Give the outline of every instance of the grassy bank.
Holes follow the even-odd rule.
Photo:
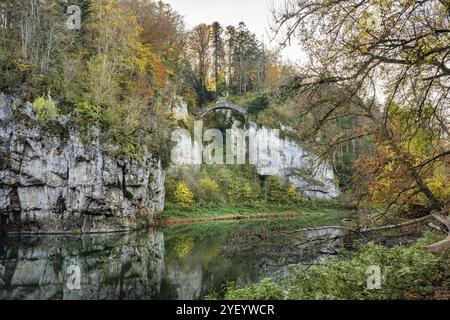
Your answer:
[[[162,225],[184,223],[191,223],[207,221],[235,220],[246,219],[283,218],[297,217],[305,215],[320,214],[332,215],[341,214],[343,216],[352,214],[348,211],[328,203],[314,204],[307,205],[303,204],[287,205],[255,203],[246,205],[242,204],[200,204],[186,208],[181,207],[171,203],[167,203],[165,211],[158,217],[158,223]]]

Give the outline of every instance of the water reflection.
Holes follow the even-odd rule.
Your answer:
[[[3,239],[0,254],[0,299],[198,299],[212,292],[221,292],[226,284],[231,281],[241,284],[257,281],[279,270],[290,263],[317,261],[323,248],[336,247],[338,239],[318,240],[337,237],[342,231],[333,229],[316,231],[291,232],[303,224],[291,224],[281,225],[271,222],[261,222],[241,223],[218,223],[124,234],[81,236],[54,236],[13,238]],[[73,289],[78,283],[80,289]]]
[[[156,296],[159,288],[164,270],[164,241],[163,234],[159,232],[148,232],[136,234],[124,235],[103,235],[78,237],[64,236],[50,236],[35,238],[10,239],[7,248],[0,258],[0,299],[137,299]],[[80,269],[80,290],[70,290],[69,282],[74,275],[73,266]]]

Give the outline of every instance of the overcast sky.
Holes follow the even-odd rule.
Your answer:
[[[260,39],[264,38],[267,44],[271,38],[269,22],[271,18],[270,8],[272,3],[276,6],[283,4],[284,0],[163,0],[168,3],[179,13],[184,16],[186,25],[189,29],[201,23],[211,24],[212,22],[219,21],[223,26],[232,25],[237,25],[241,21],[245,22],[249,29]],[[296,61],[302,57],[302,53],[299,45],[294,45],[285,49],[281,52],[285,58]],[[275,47],[277,42],[272,42],[270,47]]]

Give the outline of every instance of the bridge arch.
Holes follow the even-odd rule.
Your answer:
[[[206,114],[219,110],[230,110],[236,112],[240,114],[244,117],[247,122],[248,118],[248,114],[246,109],[242,107],[232,104],[226,102],[222,102],[215,105],[204,108],[199,108],[194,111],[195,115],[198,117],[203,118]]]

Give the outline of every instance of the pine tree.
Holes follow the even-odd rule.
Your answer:
[[[212,39],[213,53],[214,75],[214,79],[216,91],[216,97],[222,92],[223,88],[223,80],[221,74],[225,56],[224,43],[222,37],[223,32],[223,28],[219,22],[214,22],[212,26],[212,33],[213,41]]]
[[[234,85],[234,71],[236,52],[236,28],[233,26],[229,26],[226,28],[227,42],[227,88],[230,92]]]

